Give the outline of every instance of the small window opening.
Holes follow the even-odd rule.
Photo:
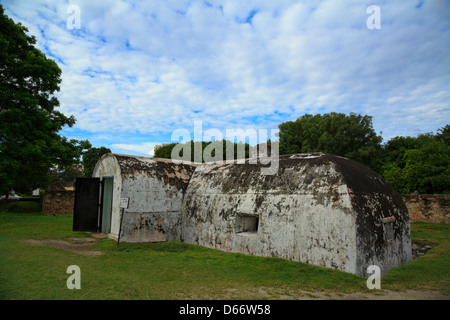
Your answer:
[[[258,230],[259,220],[260,219],[256,216],[251,216],[247,215],[237,214],[236,219],[236,233],[245,234],[256,234]]]
[[[395,219],[392,215],[392,217],[383,218],[384,229],[385,235],[385,240],[389,241],[393,239],[394,237],[394,223]]]

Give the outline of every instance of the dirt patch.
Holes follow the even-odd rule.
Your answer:
[[[400,291],[378,290],[371,293],[350,293],[346,294],[334,293],[325,293],[315,292],[311,294],[303,296],[298,299],[302,300],[450,300],[450,296],[438,292],[430,291],[416,291],[414,290]]]
[[[415,259],[424,255],[436,245],[435,243],[429,242],[414,242],[413,240],[412,245],[412,258]]]
[[[347,293],[329,290],[327,291],[313,291],[290,288],[266,287],[252,287],[250,288],[226,288],[219,290],[217,288],[212,291],[208,288],[202,288],[201,292],[189,293],[177,293],[177,299],[200,300],[240,300],[244,299],[257,300],[341,300],[450,300],[450,295],[435,291],[409,290],[401,291],[394,291],[381,289],[368,291]]]
[[[32,240],[34,239],[23,240],[27,243],[35,245],[41,245],[50,246],[62,249],[76,253],[91,256],[96,255],[100,255],[103,253],[100,251],[95,251],[90,249],[93,243],[97,241],[97,239],[91,238],[68,238],[68,241],[62,240],[45,239],[43,240]]]
[[[269,287],[261,287],[257,288],[248,288],[243,290],[234,288],[229,288],[223,291],[220,297],[211,295],[208,299],[240,299],[244,296],[250,299],[261,300],[336,300],[450,300],[450,296],[436,291],[429,291],[409,290],[403,291],[377,290],[373,290],[369,292],[364,292],[344,293],[329,291],[310,291],[298,289],[292,289]],[[205,298],[200,296],[200,299]]]
[[[344,295],[340,300],[347,300],[351,299],[356,300],[450,300],[450,296],[443,294],[439,292],[431,291],[417,291],[413,290],[401,291],[395,291],[383,290],[379,293],[367,294],[363,294],[359,293],[351,294]]]

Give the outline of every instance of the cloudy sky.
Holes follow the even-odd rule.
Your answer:
[[[61,91],[57,93],[62,113],[76,116],[77,122],[73,128],[66,128],[60,133],[70,138],[89,139],[94,146],[105,146],[118,153],[150,155],[155,144],[169,142],[175,129],[186,129],[194,135],[194,121],[201,121],[203,131],[216,128],[225,136],[226,129],[277,129],[280,123],[296,119],[305,114],[321,114],[330,112],[357,113],[373,116],[374,129],[387,140],[395,136],[415,136],[420,133],[433,132],[450,123],[450,6],[449,0],[412,0],[390,1],[338,0],[310,1],[270,0],[186,1],[182,0],[152,1],[113,0],[109,1],[77,0],[66,1],[34,0],[0,0],[8,17],[26,26],[36,38],[38,48],[58,63],[62,71]],[[375,11],[367,10],[373,4],[380,9],[378,21]],[[367,28],[372,25],[380,20],[380,29]]]

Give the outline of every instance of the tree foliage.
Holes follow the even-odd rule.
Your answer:
[[[83,153],[83,158],[84,174],[87,176],[91,176],[94,170],[95,166],[98,161],[103,155],[107,153],[111,153],[111,149],[102,146],[102,147],[98,148],[94,147],[89,149]]]
[[[291,121],[280,124],[280,154],[285,154],[309,152],[325,152],[349,158],[365,164],[381,174],[399,192],[405,194],[417,191],[421,193],[450,193],[450,125],[438,129],[436,134],[428,133],[419,135],[415,137],[394,137],[382,145],[382,138],[376,134],[372,127],[372,117],[365,115],[330,113],[316,116],[306,114],[295,121]]]
[[[76,178],[85,176],[80,164],[74,164],[61,167],[55,167],[51,168],[49,172],[50,184],[51,185],[57,184],[63,187],[73,187],[75,183]]]
[[[251,154],[251,148],[249,144],[240,142],[236,143],[224,139],[219,141],[212,141],[207,142],[203,141],[189,141],[181,145],[188,148],[181,148],[180,153],[176,156],[183,157],[183,150],[190,150],[191,154],[190,157],[190,161],[195,162],[205,162],[204,154],[205,155],[215,158],[216,156],[216,150],[223,154],[216,157],[222,160],[244,158],[249,158]],[[172,156],[172,151],[179,143],[170,143],[156,148],[154,155],[157,158],[165,158],[170,159]],[[229,157],[227,157],[227,150],[232,150]]]
[[[4,9],[0,5],[0,194],[6,194],[12,189],[18,192],[26,192],[39,187],[45,187],[50,181],[48,174],[49,170],[56,165],[65,166],[79,161],[82,150],[90,143],[86,141],[69,140],[57,133],[65,126],[73,126],[76,120],[72,115],[68,117],[56,110],[60,102],[52,95],[58,91],[61,80],[61,70],[53,60],[46,58],[44,54],[34,46],[36,41],[34,37],[27,34],[28,30],[22,25],[13,21],[4,14]]]
[[[306,114],[294,121],[289,121],[279,125],[280,150],[280,154],[287,154],[311,152],[320,152],[329,153],[353,159],[374,168],[378,168],[380,165],[378,156],[380,152],[382,139],[373,129],[371,116],[364,115],[336,113],[334,113],[312,115]]]
[[[279,154],[286,154],[313,152],[322,152],[334,154],[355,160],[368,166],[379,173],[399,192],[405,194],[417,191],[421,193],[450,193],[450,125],[446,126],[437,130],[436,134],[430,133],[422,134],[415,137],[395,137],[381,145],[382,138],[376,134],[373,128],[371,116],[353,114],[330,113],[321,115],[314,115],[307,114],[294,121],[285,122],[279,125]],[[190,141],[185,144],[190,144],[191,162],[196,158],[194,145],[202,144],[196,149],[203,154],[213,150],[212,157],[214,154],[213,144],[220,143],[223,153],[223,160],[226,160],[226,153],[227,145],[232,145],[234,159],[238,158],[238,144],[223,140],[215,142],[196,142]],[[172,152],[177,143],[172,143],[156,148],[155,157],[166,158],[171,158]],[[251,147],[245,143],[245,158],[250,157]],[[179,156],[183,157],[182,150]]]
[[[105,147],[95,148],[97,147],[89,147],[91,143],[87,143],[81,151],[83,160],[79,163],[62,166],[58,166],[52,167],[49,171],[50,184],[54,184],[56,183],[64,187],[73,187],[77,177],[91,176],[96,164],[102,155],[106,153],[111,153],[111,150]],[[84,149],[88,149],[84,151]]]
[[[384,147],[384,164],[381,169],[381,173],[391,185],[401,193],[406,194],[417,191],[420,193],[450,193],[450,145],[448,137],[449,125],[439,130],[439,134],[434,135],[430,133],[420,135],[416,137],[396,137],[388,141]]]

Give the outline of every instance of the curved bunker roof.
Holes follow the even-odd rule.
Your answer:
[[[190,178],[195,168],[192,164],[175,164],[169,159],[134,156],[118,154],[112,154],[117,160],[120,167],[122,176],[136,177],[137,174],[142,174],[160,180],[178,190],[184,191],[187,187]]]
[[[222,250],[264,256],[276,256],[341,270],[365,276],[369,265],[379,265],[383,274],[393,267],[411,261],[411,249],[409,215],[400,195],[379,175],[369,168],[355,161],[325,153],[280,155],[278,172],[273,175],[261,175],[261,164],[252,164],[248,161],[244,164],[211,164],[199,166],[191,177],[183,202],[181,240]]]

